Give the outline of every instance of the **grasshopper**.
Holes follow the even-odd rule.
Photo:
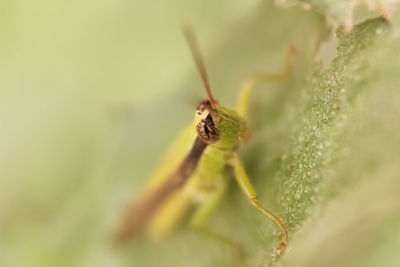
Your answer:
[[[282,253],[288,244],[288,229],[281,219],[262,206],[245,170],[244,165],[238,153],[239,146],[247,141],[249,130],[245,120],[248,108],[249,98],[256,82],[264,80],[280,80],[288,76],[291,71],[290,57],[295,51],[295,46],[290,46],[286,56],[286,61],[284,71],[278,74],[255,75],[244,82],[240,90],[236,110],[230,109],[222,105],[213,97],[205,67],[194,32],[189,26],[184,26],[183,31],[206,90],[208,98],[201,101],[197,107],[193,123],[183,130],[172,144],[161,163],[152,176],[143,196],[130,207],[117,234],[117,240],[127,240],[144,233],[155,239],[159,239],[170,233],[178,222],[187,212],[193,203],[197,205],[190,222],[192,226],[218,239],[231,244],[237,244],[229,239],[209,230],[205,226],[208,218],[225,194],[229,180],[226,176],[226,168],[231,168],[238,184],[252,206],[277,225],[281,232],[276,250],[278,254]]]

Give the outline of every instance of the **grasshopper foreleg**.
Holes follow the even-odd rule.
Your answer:
[[[288,230],[286,226],[280,218],[268,210],[263,207],[259,202],[255,191],[249,179],[245,170],[242,162],[240,158],[237,154],[234,154],[231,163],[234,169],[235,177],[240,187],[248,199],[251,204],[265,216],[272,221],[279,227],[281,232],[279,242],[276,250],[278,254],[282,253],[286,247],[288,243]]]

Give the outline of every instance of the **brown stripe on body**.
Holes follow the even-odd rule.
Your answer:
[[[196,137],[195,141],[189,153],[188,154],[177,168],[166,180],[160,187],[137,203],[129,209],[123,222],[122,226],[117,234],[117,240],[122,241],[130,239],[128,238],[133,238],[142,232],[149,221],[157,210],[171,193],[180,188],[181,188],[194,172],[198,164],[199,160],[207,145],[200,137]]]

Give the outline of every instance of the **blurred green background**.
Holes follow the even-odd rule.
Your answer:
[[[284,218],[290,228],[291,242],[286,254],[278,258],[273,255],[278,230],[251,208],[236,186],[232,184],[229,195],[209,221],[210,227],[241,243],[245,251],[243,266],[398,266],[400,243],[400,174],[398,164],[400,160],[400,100],[398,73],[400,66],[400,18],[395,12],[399,1],[372,1],[355,9],[354,22],[359,23],[351,32],[345,32],[351,1],[196,1],[113,1],[1,1],[0,9],[0,266],[232,266],[232,250],[198,235],[183,225],[175,234],[158,244],[143,240],[121,248],[112,247],[111,240],[126,205],[134,199],[165,149],[179,131],[192,121],[195,107],[205,93],[179,28],[182,20],[190,20],[195,26],[205,59],[215,97],[228,107],[234,105],[240,84],[249,74],[280,71],[287,46],[292,43],[298,46],[293,75],[287,81],[259,85],[253,94],[249,119],[253,138],[240,152],[262,202]],[[374,17],[391,13],[390,22]]]

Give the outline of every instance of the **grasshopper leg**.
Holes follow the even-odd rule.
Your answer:
[[[154,240],[160,240],[171,232],[176,226],[179,220],[185,215],[188,210],[190,206],[190,197],[183,193],[182,188],[172,194],[159,209],[152,219],[147,228],[147,234]]]
[[[292,57],[296,50],[295,45],[290,45],[287,51],[285,60],[284,69],[280,73],[272,74],[257,74],[250,77],[245,80],[242,85],[239,92],[237,103],[237,107],[236,109],[239,115],[245,117],[247,112],[250,95],[254,87],[256,82],[267,81],[280,81],[285,79],[291,74],[292,70]]]
[[[288,243],[288,230],[286,226],[280,218],[268,210],[263,207],[259,202],[255,191],[248,177],[242,162],[238,154],[234,154],[231,162],[234,170],[235,177],[240,187],[252,205],[265,216],[273,222],[279,227],[281,232],[279,242],[276,250],[278,254],[282,253],[286,247]]]
[[[214,231],[209,229],[206,225],[207,221],[209,217],[215,209],[220,202],[226,192],[227,186],[223,185],[216,192],[210,193],[199,208],[195,212],[192,216],[190,224],[195,229],[200,233],[205,235],[213,239],[226,244],[230,246],[239,252],[239,256],[241,253],[241,248],[240,244],[231,239],[220,234]]]

